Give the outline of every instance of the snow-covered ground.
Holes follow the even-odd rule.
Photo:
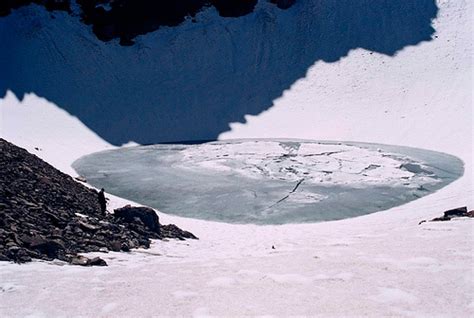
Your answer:
[[[438,17],[433,24],[437,31],[435,40],[404,49],[394,57],[372,54],[359,48],[337,63],[318,62],[267,111],[257,116],[249,116],[245,124],[235,124],[220,138],[271,137],[365,141],[425,148],[456,155],[465,162],[465,176],[437,192],[399,207],[369,215],[345,220],[311,224],[273,226],[235,225],[189,219],[160,214],[161,221],[175,223],[200,237],[199,241],[157,242],[148,250],[102,254],[109,264],[106,268],[61,267],[41,262],[19,265],[0,262],[0,316],[187,316],[217,315],[402,316],[431,317],[435,316],[468,317],[474,315],[474,262],[473,219],[417,224],[421,220],[439,216],[445,209],[467,205],[474,208],[472,157],[473,145],[472,78],[472,1],[440,0]],[[27,149],[64,171],[73,174],[70,164],[80,156],[112,147],[59,107],[32,94],[20,102],[11,94],[0,100],[1,137]],[[111,208],[123,205],[125,200],[113,198]]]

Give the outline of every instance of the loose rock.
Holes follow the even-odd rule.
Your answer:
[[[90,266],[94,265],[101,266],[107,265],[104,260],[95,258],[91,260],[77,253],[105,251],[129,251],[134,248],[149,248],[151,239],[172,238],[197,238],[190,233],[182,230],[173,225],[165,226],[162,235],[158,217],[153,209],[145,207],[134,207],[128,206],[116,210],[115,214],[102,214],[98,200],[98,192],[79,183],[69,176],[61,172],[34,155],[0,138],[0,201],[0,261],[11,261],[22,263],[37,259],[49,260],[58,259],[77,265]]]

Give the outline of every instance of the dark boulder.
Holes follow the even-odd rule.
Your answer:
[[[95,257],[95,258],[90,259],[88,263],[89,266],[107,266],[107,264],[104,260],[99,257]]]
[[[474,211],[468,211],[466,206],[462,207],[460,207],[444,211],[443,216],[437,217],[432,219],[431,221],[449,221],[453,218],[458,217],[474,217]],[[421,224],[427,220],[423,220],[418,224]]]
[[[161,228],[161,234],[163,238],[176,238],[180,240],[189,239],[198,239],[195,235],[187,231],[185,231],[173,224],[168,224],[170,225],[162,225]]]
[[[127,204],[127,206],[114,210],[114,217],[118,219],[123,222],[130,223],[138,223],[137,219],[149,230],[158,234],[160,234],[160,225],[158,216],[154,210],[150,208],[146,207],[133,207]]]
[[[112,241],[110,245],[110,250],[114,251],[115,252],[119,252],[121,250],[122,244],[120,241]]]
[[[121,251],[126,252],[130,252],[130,249],[129,244],[125,243],[122,243],[121,246]]]
[[[52,259],[56,258],[60,258],[60,254],[64,252],[65,248],[62,242],[61,242],[57,240],[46,240],[39,238],[38,238],[34,240],[34,242],[30,245],[30,249],[35,250],[42,254],[46,255],[48,258]]]
[[[107,264],[104,260],[99,257],[95,257],[91,259],[87,257],[80,255],[73,257],[70,262],[72,265],[87,266],[107,266]]]
[[[459,217],[466,216],[467,214],[467,207],[465,206],[463,207],[461,207],[453,209],[448,210],[444,212],[444,216],[447,217]]]
[[[11,260],[17,263],[23,263],[31,261],[31,257],[29,255],[27,250],[19,247],[17,246],[10,246],[6,252],[6,255],[3,255],[2,260],[6,260],[5,259]]]

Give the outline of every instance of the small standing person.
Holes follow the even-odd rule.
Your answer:
[[[98,194],[98,198],[101,211],[102,214],[105,214],[106,212],[106,205],[107,205],[105,196],[103,187]]]

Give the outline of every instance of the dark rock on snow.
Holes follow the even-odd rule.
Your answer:
[[[465,206],[463,207],[456,208],[448,210],[447,210],[443,212],[443,216],[437,217],[430,220],[431,222],[440,221],[450,221],[452,218],[457,217],[469,217],[473,218],[474,216],[474,210],[468,211],[467,207]],[[427,221],[423,220],[419,222],[419,225]]]
[[[0,261],[13,261],[21,263],[37,259],[49,260],[58,259],[74,264],[88,266],[103,266],[107,264],[100,258],[89,259],[77,253],[113,251],[129,251],[134,248],[149,248],[151,239],[174,238],[180,239],[196,237],[190,233],[182,230],[174,225],[162,226],[155,212],[150,208],[129,206],[116,210],[117,215],[101,213],[97,191],[86,187],[25,150],[0,138]]]
[[[430,220],[431,222],[440,221],[448,221],[452,219],[449,217],[441,216],[443,217],[438,217],[434,218],[431,220]]]
[[[459,217],[466,216],[467,212],[467,207],[461,207],[459,208],[451,209],[444,212],[444,217]]]
[[[198,238],[191,233],[187,231],[185,231],[173,224],[168,224],[170,225],[162,225],[161,228],[161,232],[163,237],[168,238],[176,238],[181,240],[190,239],[196,239]]]
[[[160,234],[160,228],[159,219],[157,215],[153,209],[146,207],[132,207],[128,204],[127,206],[114,210],[114,217],[119,220],[123,222],[129,223],[140,222],[149,230],[158,234]]]
[[[88,266],[107,266],[107,264],[104,260],[99,257],[96,257],[91,259],[84,256],[79,255],[75,257],[74,256],[71,260],[71,264],[73,265]]]

